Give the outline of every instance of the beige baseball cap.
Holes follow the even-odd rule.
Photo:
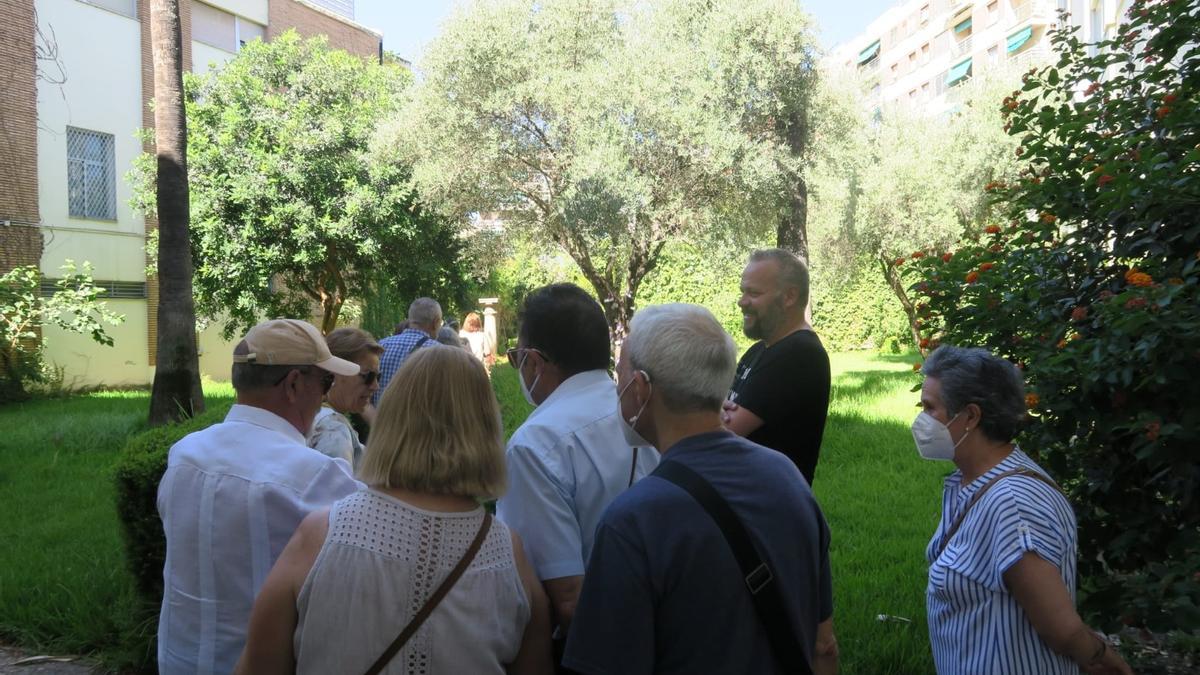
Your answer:
[[[312,365],[336,374],[348,376],[357,374],[361,371],[358,364],[332,355],[323,337],[317,328],[308,322],[292,319],[277,319],[263,322],[251,328],[244,338],[250,351],[246,355],[233,355],[233,362],[261,365]]]

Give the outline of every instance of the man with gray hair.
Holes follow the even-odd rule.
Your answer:
[[[170,449],[165,473],[159,485],[157,503],[166,540],[163,598],[158,625],[158,664],[160,673],[231,672],[243,648],[252,602],[276,559],[306,515],[360,489],[346,460],[330,458],[307,446],[305,438],[335,375],[358,375],[358,364],[333,356],[318,329],[303,320],[281,319],[258,323],[234,349],[232,380],[238,398],[222,422],[186,436]]]
[[[730,388],[726,408],[726,424],[730,430],[755,442],[783,453],[792,459],[811,487],[813,482],[827,416],[831,384],[830,362],[823,345],[806,318],[806,308],[809,302],[809,279],[806,265],[791,252],[776,248],[753,251],[742,276],[740,305],[743,315],[743,329],[747,337],[759,340],[743,355]]]
[[[660,467],[617,497],[599,522],[563,664],[579,673],[719,672],[724,673],[832,673],[837,669],[837,645],[833,633],[828,529],[810,488],[787,457],[729,432],[722,424],[722,404],[735,368],[736,346],[708,310],[694,305],[676,304],[649,307],[636,313],[617,365],[619,415],[629,445],[652,444],[663,452]]]
[[[380,361],[379,389],[372,396],[371,405],[376,406],[390,381],[410,354],[417,349],[430,344],[436,344],[436,338],[442,325],[442,310],[438,302],[430,298],[422,297],[417,299],[410,305],[405,328],[401,331],[378,342],[385,349]]]

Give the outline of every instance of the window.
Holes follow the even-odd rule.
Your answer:
[[[986,7],[989,26],[999,20],[998,0],[993,0]]]
[[[921,57],[920,62],[923,64],[928,63],[930,59],[930,43],[925,43],[921,48]]]
[[[999,49],[998,45],[992,47],[988,49],[987,54],[989,63],[996,63],[999,58]]]
[[[80,0],[81,2],[105,9],[118,14],[131,18],[136,18],[136,5],[135,0]]]
[[[929,98],[930,90],[930,82],[926,82],[921,85],[921,95],[923,99]]]
[[[893,79],[897,78],[899,74],[899,63],[893,63],[890,68],[891,75]]]
[[[102,220],[116,220],[114,135],[67,127],[68,208],[70,217]]]
[[[265,30],[263,26],[217,8],[198,2],[192,2],[192,38],[197,41],[235,54],[244,45],[256,38],[263,38]]]
[[[911,100],[915,100],[917,95],[918,90],[915,88],[908,93],[908,98]]]
[[[930,9],[930,5],[927,3],[922,6],[919,13],[921,26],[925,24],[929,21]]]
[[[910,68],[915,67],[917,58],[917,52],[913,50],[908,56],[908,63]]]

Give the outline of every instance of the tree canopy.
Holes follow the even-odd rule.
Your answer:
[[[422,64],[426,78],[379,142],[378,152],[413,164],[413,178],[423,201],[453,215],[499,211],[508,230],[569,253],[603,304],[615,341],[623,337],[642,279],[656,266],[664,246],[678,236],[696,241],[715,236],[751,239],[775,229],[800,162],[779,130],[778,119],[804,105],[811,88],[813,43],[808,20],[795,3],[766,0],[668,0],[663,2],[500,0],[472,4],[450,18]]]
[[[227,337],[267,316],[320,316],[323,331],[332,330],[346,301],[368,297],[378,285],[395,283],[415,293],[456,295],[464,283],[461,256],[463,249],[456,222],[416,207],[409,188],[407,166],[401,162],[379,161],[368,150],[379,120],[397,111],[412,76],[403,67],[374,63],[328,47],[324,38],[304,39],[290,31],[268,42],[252,41],[230,62],[199,76],[189,76],[186,83],[195,289],[198,313],[223,320]]]

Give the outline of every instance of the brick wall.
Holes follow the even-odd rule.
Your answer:
[[[35,31],[33,3],[26,0],[0,0],[0,92],[4,93],[0,106],[0,274],[20,265],[39,265],[42,249],[41,231],[35,226],[40,220],[38,208],[37,135]]]
[[[141,79],[143,106],[142,115],[143,128],[150,129],[154,128],[154,115],[149,106],[154,97],[154,74],[152,40],[150,21],[150,3],[146,0],[142,0],[137,3],[138,17],[141,27]],[[156,365],[157,339],[157,314],[159,297],[158,276],[150,276],[147,280],[147,344],[149,365]],[[181,1],[179,6],[182,40],[182,67],[185,72],[192,70],[191,57],[191,2]],[[157,228],[157,219],[149,215],[145,220],[145,230],[148,235]],[[154,152],[153,141],[147,141],[143,147],[146,152]]]
[[[304,37],[313,37],[319,35],[327,36],[330,46],[364,57],[374,59],[378,58],[381,41],[381,37],[330,12],[297,0],[268,0],[268,25],[266,33],[268,41],[292,27]]]

